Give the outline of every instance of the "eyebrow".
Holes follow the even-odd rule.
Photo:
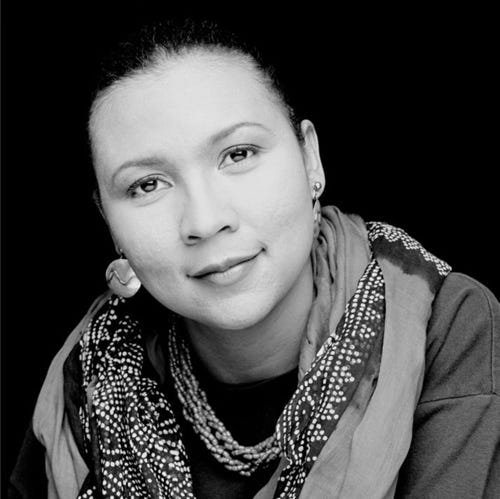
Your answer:
[[[206,141],[208,146],[212,146],[231,135],[239,129],[245,127],[257,127],[261,128],[269,133],[274,134],[269,128],[260,123],[247,121],[241,122],[229,126],[214,134]],[[155,155],[149,157],[127,161],[120,165],[111,177],[111,181],[113,182],[117,175],[124,170],[133,167],[146,167],[159,166],[165,164],[165,161],[162,157]]]
[[[245,121],[247,122],[242,122],[234,124],[216,133],[208,139],[207,143],[212,145],[220,141],[229,136],[233,133],[240,128],[245,127],[257,127],[261,128],[270,133],[274,133],[270,129],[262,124],[255,122],[251,122]]]

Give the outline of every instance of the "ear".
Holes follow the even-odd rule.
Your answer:
[[[104,212],[99,191],[97,186],[93,192],[93,198],[94,202],[105,222],[108,227],[109,232],[113,241],[116,253],[120,256],[122,253],[120,247],[115,238],[112,232],[107,219]]]
[[[98,209],[105,222],[107,223],[107,222],[103,209],[100,195],[98,187],[95,187],[92,194],[93,199],[94,203]]]
[[[320,156],[318,139],[314,125],[310,120],[304,119],[301,123],[301,130],[304,140],[302,147],[306,171],[311,189],[315,182],[320,182],[323,188],[319,191],[318,196],[322,194],[325,186],[325,175]]]

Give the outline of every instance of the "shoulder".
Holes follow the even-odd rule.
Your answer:
[[[444,499],[460,497],[497,497],[499,488],[500,464],[498,457],[498,448],[500,441],[500,421],[498,417],[500,406],[499,388],[500,382],[500,305],[493,293],[480,283],[464,274],[451,273],[444,281],[434,300],[427,336],[426,367],[422,392],[414,416],[412,442],[407,456],[401,468],[395,498],[413,498]]]
[[[479,282],[466,275],[452,272],[444,281],[434,300],[427,333],[426,370],[421,402],[472,395],[498,393],[500,382],[500,304],[491,291]]]

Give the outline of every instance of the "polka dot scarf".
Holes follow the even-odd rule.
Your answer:
[[[361,279],[357,291],[350,301],[335,333],[328,337],[318,353],[315,360],[281,415],[277,425],[278,441],[289,464],[281,473],[275,497],[283,498],[296,497],[308,473],[321,452],[324,444],[335,429],[339,418],[349,404],[370,357],[380,357],[383,332],[385,304],[384,295],[384,283],[381,270],[376,261],[372,260]]]
[[[93,444],[98,446],[99,462],[92,485],[82,492],[79,497],[84,498],[99,497],[98,490],[102,496],[120,498],[127,497],[192,498],[192,488],[186,453],[180,435],[180,431],[171,407],[161,392],[156,381],[143,375],[144,351],[139,324],[126,311],[126,301],[122,298],[113,296],[102,313],[94,319],[80,342],[84,389],[92,400],[90,411],[84,406],[81,411],[81,422],[85,433],[88,451]]]
[[[188,460],[177,421],[171,406],[155,380],[144,373],[145,354],[142,326],[129,308],[126,300],[113,295],[93,318],[80,340],[80,357],[83,379],[83,388],[89,402],[81,407],[80,418],[88,454],[94,456],[93,470],[80,491],[79,498],[114,497],[194,498]],[[384,277],[377,261],[377,247],[391,256],[411,252],[410,265],[428,268],[424,271],[434,279],[443,277],[450,271],[448,266],[427,252],[404,232],[385,224],[371,223],[366,226],[373,254],[339,322],[319,350],[277,423],[276,436],[282,451],[283,465],[274,494],[274,498],[291,498],[299,496],[307,476],[329,438],[335,431],[342,415],[354,400],[359,383],[369,374],[375,379],[381,356],[384,335],[385,305]],[[376,382],[364,396],[369,400]]]

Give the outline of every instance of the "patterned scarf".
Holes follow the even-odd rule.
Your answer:
[[[331,491],[338,490],[336,497],[356,497],[349,484],[356,461],[356,433],[373,418],[369,412],[385,388],[379,385],[384,378],[382,358],[390,358],[387,330],[394,321],[393,307],[386,314],[393,281],[403,281],[408,276],[420,279],[425,300],[420,327],[424,332],[433,297],[450,268],[425,250],[403,231],[386,224],[370,223],[365,226],[358,217],[347,217],[331,206],[323,209],[321,233],[314,247],[313,260],[316,294],[301,352],[299,385],[277,423],[276,434],[282,453],[280,465],[270,483],[256,497],[292,498],[297,497],[324,497],[307,492],[309,477],[316,476],[323,462],[338,467],[336,476],[331,478]],[[94,457],[93,467],[81,489],[78,497],[125,497],[194,498],[188,460],[174,412],[155,379],[144,373],[145,354],[144,337],[146,327],[131,310],[127,300],[112,295],[92,318],[79,340],[83,387],[88,402],[80,406],[80,419],[85,439],[85,453]],[[331,461],[332,445],[346,453],[343,463]],[[398,472],[391,469],[385,494],[390,497],[390,486]],[[415,405],[422,385],[417,383],[411,389]],[[421,358],[416,364],[421,377],[423,367]],[[362,461],[355,473],[363,473]],[[400,444],[403,455],[407,438]],[[387,277],[391,289],[386,289]]]

